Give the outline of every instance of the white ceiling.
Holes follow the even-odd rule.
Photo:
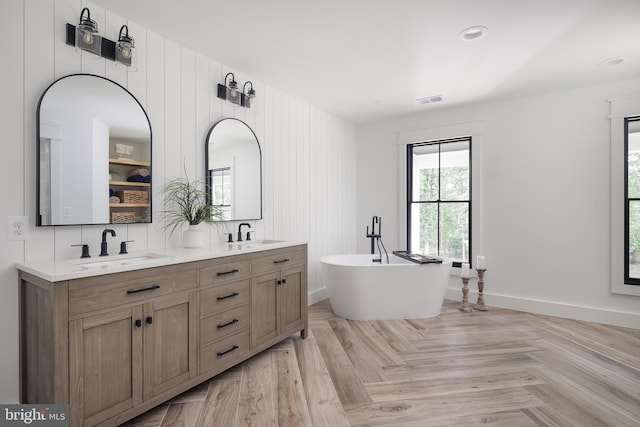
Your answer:
[[[218,61],[247,76],[305,100],[355,124],[369,123],[380,119],[470,103],[527,95],[638,77],[640,73],[640,0],[260,0],[92,0],[95,4]],[[489,30],[485,37],[474,41],[464,41],[458,36],[463,29],[477,25],[487,26]],[[415,99],[442,94],[444,102],[418,106]],[[616,66],[601,65],[602,60],[623,57],[625,61]]]

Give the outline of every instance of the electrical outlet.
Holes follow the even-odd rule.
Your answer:
[[[16,241],[21,240],[25,240],[29,238],[28,217],[24,216],[8,216],[8,239]]]

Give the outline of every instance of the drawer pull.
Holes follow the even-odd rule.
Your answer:
[[[236,292],[232,292],[234,293],[224,296],[219,296],[218,295],[217,300],[222,300],[234,297],[239,295],[240,294]]]
[[[232,270],[221,272],[217,272],[217,276],[222,276],[239,272],[239,269],[232,269]]]
[[[220,357],[239,348],[237,344],[236,346],[235,343],[231,348],[225,351],[221,352],[217,352],[217,356]]]
[[[223,328],[227,326],[229,326],[239,322],[239,320],[234,318],[234,319],[226,323],[222,324],[219,324],[218,323],[217,328]]]
[[[286,258],[279,260],[274,260],[273,263],[276,264],[282,263],[290,261],[290,259]]]
[[[131,294],[148,291],[158,289],[160,288],[160,285],[153,285],[147,288],[135,289],[126,290],[127,294]]]

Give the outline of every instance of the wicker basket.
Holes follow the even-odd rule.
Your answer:
[[[134,212],[111,212],[111,223],[116,224],[125,224],[134,223],[135,221],[135,216],[136,216]]]
[[[149,204],[149,196],[147,191],[123,190],[120,191],[116,191],[116,196],[120,199],[121,203],[140,204]]]

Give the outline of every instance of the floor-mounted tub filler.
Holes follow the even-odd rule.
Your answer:
[[[332,310],[339,316],[354,320],[384,320],[434,317],[440,313],[449,280],[452,262],[445,260],[441,263],[418,264],[393,255],[389,255],[389,264],[371,261],[377,255],[365,254],[350,254],[325,256],[321,260],[324,282],[329,291]]]

